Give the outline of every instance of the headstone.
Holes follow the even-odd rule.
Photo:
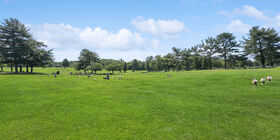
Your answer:
[[[173,76],[168,74],[168,76],[167,74],[168,78],[172,77]]]
[[[266,79],[265,78],[261,78],[260,80],[263,84],[264,86]]]
[[[106,75],[107,80],[111,79],[110,78],[108,71]]]
[[[272,77],[270,76],[268,76],[267,79],[270,83],[272,79]]]
[[[257,81],[259,80],[253,79],[252,82],[256,87],[257,85]]]
[[[119,80],[122,80],[123,78],[123,76],[119,76]]]

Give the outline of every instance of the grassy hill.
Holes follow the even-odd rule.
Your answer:
[[[158,72],[143,74],[139,72],[122,74],[124,80],[118,80],[119,75],[111,76],[111,80],[104,80],[102,75],[89,77],[85,76],[78,76],[58,75],[56,79],[51,75],[0,75],[0,139],[79,139],[83,138],[88,139],[182,139],[280,139],[280,68],[272,69],[222,70],[176,72]],[[273,76],[273,81],[265,85],[253,86],[251,82],[253,78],[259,79],[269,75]],[[72,70],[60,68],[52,69],[47,68],[34,70],[38,72],[50,73],[60,69],[64,75]],[[168,78],[168,74],[173,76]]]

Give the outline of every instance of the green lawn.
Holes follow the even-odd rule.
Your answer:
[[[273,69],[241,70],[221,70],[176,72],[158,72],[143,74],[139,72],[123,74],[124,80],[114,79],[112,75],[110,80],[103,80],[101,75],[92,77],[82,76],[78,80],[77,76],[58,75],[57,77],[46,75],[0,75],[0,139],[6,140],[11,139],[113,139],[137,139],[141,140],[152,139],[162,140],[179,139],[274,139],[280,139],[280,68]],[[250,81],[254,78],[260,79],[269,75],[273,76],[273,82],[254,87]],[[35,72],[41,72],[50,73],[56,70],[48,68],[44,69],[35,69]],[[167,79],[167,74],[172,74],[171,78]],[[64,69],[65,73],[72,71]]]

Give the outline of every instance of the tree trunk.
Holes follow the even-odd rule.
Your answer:
[[[261,41],[259,39],[259,49],[260,55],[261,59],[260,57],[261,61],[261,64],[264,69],[265,67],[265,62],[264,53],[262,47]]]
[[[26,67],[26,72],[29,72],[29,69],[27,64]]]
[[[22,72],[22,65],[20,65],[20,72]]]
[[[31,73],[33,73],[33,65],[31,65]]]
[[[13,65],[11,65],[11,72],[13,72]]]
[[[209,67],[211,71],[212,69],[212,57],[209,57]]]
[[[227,65],[226,54],[224,57],[224,69],[227,69]]]
[[[1,72],[3,72],[3,66],[1,66]]]
[[[15,63],[15,73],[18,73],[18,65],[19,64]]]
[[[224,69],[227,69],[227,50],[225,44],[224,45]]]
[[[263,50],[260,51],[261,63],[262,67],[265,68],[265,60],[263,52]]]

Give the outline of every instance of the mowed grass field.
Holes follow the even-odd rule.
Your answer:
[[[114,79],[112,75],[110,80],[104,80],[102,75],[88,77],[82,75],[78,80],[78,76],[59,75],[55,78],[47,75],[0,75],[0,139],[95,139],[137,139],[141,140],[148,139],[168,140],[173,139],[273,139],[280,139],[280,68],[266,69],[193,71],[179,72],[157,72],[145,74],[138,72],[122,74],[123,80]],[[269,75],[273,76],[273,81],[265,85],[253,86],[251,82],[254,77],[258,79]],[[57,69],[35,69],[35,71],[50,73],[58,70]],[[72,70],[60,69],[65,74]],[[168,79],[167,74],[171,74],[173,76]]]

